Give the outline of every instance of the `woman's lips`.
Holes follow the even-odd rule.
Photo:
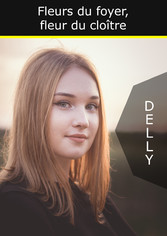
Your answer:
[[[79,143],[83,143],[87,138],[87,136],[83,134],[73,134],[71,135],[67,135],[66,137],[75,142]]]

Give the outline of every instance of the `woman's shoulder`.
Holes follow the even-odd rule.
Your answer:
[[[0,183],[0,193],[1,195],[9,192],[16,192],[20,191],[18,192],[23,192],[25,191],[25,187],[26,185],[22,183],[9,181],[4,182]]]
[[[120,235],[125,236],[123,235],[131,236],[135,236],[136,234],[131,227],[116,205],[112,199],[111,193],[110,195],[109,193],[106,199],[105,207],[103,213],[108,222],[111,222],[112,226],[119,236]]]
[[[34,202],[38,203],[39,202],[35,196],[35,195],[27,191],[22,184],[9,182],[5,182],[0,184],[0,195],[1,203],[5,204],[6,203],[11,204],[9,203],[13,204],[13,205],[18,203],[18,206],[22,204],[23,203],[28,202],[26,203]]]
[[[26,212],[27,213],[27,217],[32,215],[34,216],[41,217],[47,214],[47,209],[44,205],[42,201],[40,201],[40,200],[35,193],[32,193],[26,190],[25,185],[21,183],[3,182],[5,183],[0,184],[0,199],[1,213],[3,208],[4,209],[6,213],[11,213],[11,211],[17,211],[18,214]]]
[[[13,210],[17,210],[17,212],[21,211],[22,210],[27,210],[27,212],[33,211],[33,213],[38,212],[41,208],[42,205],[35,195],[35,194],[29,192],[24,188],[22,184],[9,182],[5,182],[1,184],[0,185],[0,201],[1,209],[5,209],[5,212],[10,212]]]
[[[40,202],[35,195],[30,193],[23,188],[20,184],[16,184],[8,182],[0,184],[0,221],[2,226],[1,228],[1,232],[5,231],[5,235],[10,235],[11,231],[18,235],[45,235],[42,233],[48,233],[51,229],[47,213],[47,211]]]

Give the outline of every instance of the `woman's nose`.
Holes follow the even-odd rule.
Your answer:
[[[73,127],[86,128],[90,127],[89,126],[89,123],[87,115],[85,109],[79,109],[77,110],[79,111],[75,112],[74,117],[72,124]]]

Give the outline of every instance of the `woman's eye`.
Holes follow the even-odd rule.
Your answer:
[[[91,111],[97,110],[98,106],[95,104],[89,104],[86,106],[86,110],[87,109]]]
[[[61,107],[59,108],[67,109],[71,107],[71,105],[67,102],[62,102],[64,101],[55,103],[55,105]]]

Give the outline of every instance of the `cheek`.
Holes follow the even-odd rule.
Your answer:
[[[55,143],[56,140],[59,139],[59,138],[62,134],[64,129],[64,125],[66,124],[61,116],[56,114],[57,113],[53,111],[55,110],[53,110],[50,115],[49,124],[49,135],[51,144]]]
[[[65,124],[67,124],[68,118],[67,120],[68,116],[64,115],[62,112],[58,111],[57,110],[53,108],[52,113],[51,111],[49,123],[50,125],[50,129],[57,130],[58,130],[62,128],[63,130],[63,126],[65,129]]]
[[[91,126],[91,131],[93,138],[94,139],[98,130],[99,126],[99,117],[97,116],[96,115],[92,121],[91,120],[91,124],[90,128]]]
[[[54,116],[54,114],[52,114],[50,118],[49,128],[51,133],[55,131],[55,129],[56,131],[58,127],[61,127],[61,120],[58,116]]]

